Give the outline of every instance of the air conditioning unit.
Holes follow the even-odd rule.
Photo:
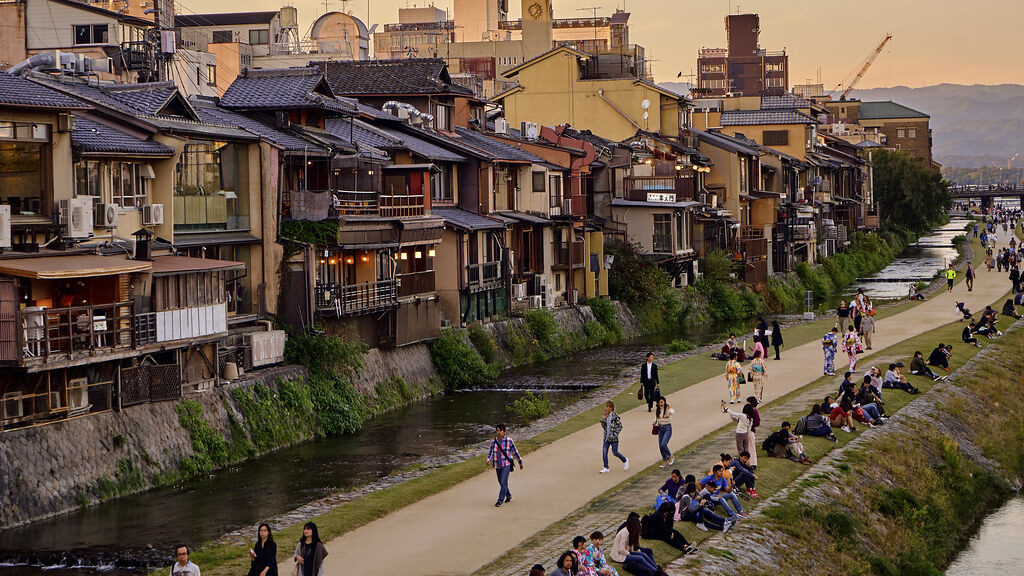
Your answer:
[[[118,205],[106,203],[98,203],[95,209],[95,226],[99,228],[116,228],[118,224],[119,209]]]
[[[8,248],[12,248],[12,238],[11,227],[12,215],[10,205],[3,204],[5,205],[0,205],[0,249]]]
[[[72,132],[76,130],[77,126],[77,116],[69,113],[60,113],[58,116],[58,122],[57,126],[58,132],[63,133]]]
[[[538,295],[529,296],[530,306],[533,309],[538,309],[543,307],[543,301],[542,296]]]
[[[64,229],[65,236],[69,238],[88,238],[93,232],[93,200],[89,195],[75,198],[60,200],[58,206],[59,223]]]
[[[504,118],[499,117],[495,119],[495,125],[494,130],[496,134],[508,134],[509,129],[509,125],[508,121]]]
[[[512,285],[513,293],[513,298],[517,300],[521,300],[526,298],[527,292],[527,285],[524,281],[523,283],[517,283]]]
[[[284,349],[286,338],[284,330],[276,330],[272,331],[251,333],[245,335],[246,347],[251,350],[251,367],[258,367],[283,362],[284,358]]]
[[[24,417],[23,393],[19,392],[8,392],[3,395],[2,402],[2,415],[4,420]]]
[[[148,204],[143,206],[143,225],[148,226],[155,226],[164,224],[163,208],[163,204]]]
[[[84,408],[88,406],[88,378],[77,378],[68,381],[68,407],[72,410]]]

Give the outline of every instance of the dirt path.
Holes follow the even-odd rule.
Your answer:
[[[493,506],[498,489],[493,470],[487,469],[481,456],[481,474],[328,542],[327,574],[465,575],[474,571],[553,522],[568,515],[618,483],[660,460],[655,439],[651,434],[652,417],[643,406],[622,414],[624,427],[620,437],[620,449],[630,460],[630,471],[624,471],[617,459],[611,458],[612,473],[599,475],[602,432],[598,423],[537,450],[527,456],[525,470],[513,472],[510,485],[514,500],[499,509]],[[972,293],[959,283],[952,295],[944,293],[916,307],[877,322],[874,348],[879,350],[955,320],[954,303],[961,299],[976,313],[1008,291],[1009,282],[1002,273],[980,271]],[[676,412],[670,446],[674,451],[720,428],[728,418],[719,409],[719,401],[728,397],[724,377],[713,377],[668,396]],[[766,402],[804,386],[821,376],[823,355],[818,341],[784,351],[782,360],[767,363],[768,379],[764,397]],[[843,373],[846,357],[841,351],[836,358],[836,373]],[[289,558],[280,568],[293,574],[294,566]],[[749,385],[743,387],[743,397],[751,392]],[[861,358],[871,358],[871,350]]]

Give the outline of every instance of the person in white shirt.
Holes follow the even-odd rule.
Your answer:
[[[201,576],[200,570],[198,566],[189,561],[189,548],[185,545],[180,545],[175,548],[176,561],[172,566],[169,572],[170,576]]]

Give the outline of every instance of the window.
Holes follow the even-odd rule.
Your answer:
[[[749,164],[747,156],[739,156],[739,193],[745,193],[749,191],[749,181],[748,176]]]
[[[76,163],[75,168],[75,190],[76,196],[93,196],[97,198],[101,196],[100,177],[100,162],[84,160]]]
[[[208,64],[207,67],[207,84],[211,86],[216,86],[216,65]]]
[[[233,42],[233,33],[229,30],[224,30],[220,31],[212,31],[212,43],[228,43]]]
[[[684,250],[690,248],[690,216],[689,212],[682,211],[676,213],[676,250]]]
[[[907,134],[908,138],[916,138],[916,130],[915,128],[911,128],[907,130]]]
[[[549,180],[550,207],[558,207],[562,206],[562,183],[560,175],[550,175]]]
[[[545,181],[545,172],[541,171],[532,171],[532,188],[533,192],[546,192]]]
[[[111,167],[111,178],[112,202],[125,208],[134,207],[140,207],[147,203],[147,182],[143,175],[142,165],[136,163],[122,162],[112,162]]]
[[[265,29],[255,29],[249,31],[249,44],[254,45],[262,45],[269,44],[269,30]]]
[[[105,24],[94,24],[90,25],[74,25],[74,44],[78,45],[89,44],[108,44],[108,26]]]
[[[901,128],[897,130],[897,138],[902,139],[906,137],[906,130]]]
[[[442,165],[439,172],[434,173],[431,177],[432,200],[435,202],[445,203],[449,203],[454,201],[453,193],[454,187],[452,180],[453,176],[453,171],[451,167],[447,165]]]
[[[238,155],[236,145],[222,142],[194,142],[186,145],[180,156],[175,169],[174,198],[174,228],[179,231],[240,230],[249,228],[249,218],[243,202],[239,200],[238,174],[245,169],[245,155]]]
[[[764,130],[762,134],[762,144],[765,146],[783,146],[789,144],[789,134],[788,130]]]
[[[780,72],[784,70],[784,65],[781,63],[769,63],[765,66],[767,71],[778,71]]]
[[[701,67],[701,72],[704,74],[725,74],[725,64],[703,64]]]
[[[49,125],[6,122],[0,122],[0,203],[11,205],[12,214],[35,215],[49,213],[50,167]]]
[[[767,77],[765,83],[766,87],[784,87],[785,79],[782,77]]]
[[[671,252],[672,236],[671,231],[672,225],[671,218],[671,214],[655,214],[653,217],[653,252]]]

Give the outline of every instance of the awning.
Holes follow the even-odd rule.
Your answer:
[[[743,193],[739,193],[739,198],[749,201],[758,200],[758,198],[752,195]]]
[[[665,202],[656,202],[638,201],[616,198],[611,200],[610,205],[614,207],[644,207],[670,209],[683,209],[694,206],[699,205],[699,202],[689,201]]]
[[[382,169],[386,171],[397,171],[401,170],[410,171],[417,171],[422,172],[427,171],[440,172],[440,169],[431,163],[422,163],[420,164],[412,164],[392,165],[384,166]]]
[[[500,217],[522,223],[544,226],[550,225],[553,223],[550,219],[535,215],[519,211],[500,211],[489,214],[493,217]]]
[[[261,240],[250,233],[240,232],[227,232],[223,233],[175,234],[174,246],[180,248],[186,248],[219,245],[257,244]]]
[[[456,207],[437,207],[432,209],[433,215],[442,217],[447,225],[467,231],[474,231],[488,229],[501,229],[505,228],[505,224],[494,219]]]
[[[205,272],[217,270],[245,269],[245,264],[241,262],[169,255],[153,257],[152,270],[154,276],[172,275],[188,273]]]
[[[748,193],[752,196],[758,199],[780,199],[784,197],[784,193],[778,193],[770,191],[762,190],[752,190]]]
[[[131,260],[124,256],[105,256],[82,254],[76,255],[0,260],[0,273],[32,279],[49,280],[105,276],[148,271],[154,266],[151,262]]]

